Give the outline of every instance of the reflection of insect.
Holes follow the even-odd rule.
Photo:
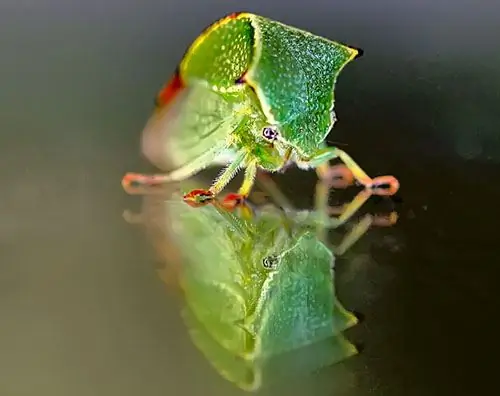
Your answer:
[[[303,169],[315,168],[321,178],[330,159],[339,158],[347,165],[359,183],[381,194],[393,194],[398,188],[398,183],[391,175],[371,179],[347,153],[335,147],[327,147],[325,139],[336,120],[334,109],[334,87],[339,74],[346,64],[362,54],[359,50],[250,13],[234,13],[211,25],[189,48],[172,79],[158,94],[156,110],[145,127],[143,138],[143,150],[149,158],[159,164],[166,156],[175,169],[168,174],[148,175],[130,173],[124,176],[123,184],[128,185],[134,182],[148,185],[185,179],[210,165],[223,164],[227,166],[209,188],[193,190],[184,196],[185,201],[196,206],[212,200],[229,182],[240,168],[245,168],[245,178],[237,194],[245,200],[252,188],[258,169],[270,172],[280,171],[292,163]],[[382,185],[391,185],[389,190],[378,188]]]
[[[153,217],[145,220],[153,229],[163,223],[165,237],[176,250],[181,266],[178,277],[186,299],[183,316],[193,342],[222,376],[246,390],[256,390],[264,383],[275,379],[276,372],[297,370],[309,372],[342,360],[356,353],[356,348],[342,334],[345,329],[357,323],[357,318],[344,308],[336,296],[333,266],[336,257],[351,247],[375,221],[375,216],[367,215],[333,248],[326,241],[326,231],[344,224],[370,196],[370,190],[361,191],[339,218],[329,217],[322,182],[317,185],[316,211],[296,211],[277,190],[277,186],[270,182],[263,186],[275,201],[279,201],[284,211],[273,205],[258,204],[253,211],[240,211],[248,204],[240,202],[235,209],[216,199],[209,205],[196,209],[184,204],[180,195],[173,192],[169,197],[159,196],[157,216],[146,210]],[[172,252],[165,251],[165,261],[173,261]],[[193,188],[193,182],[186,180],[183,186]],[[156,205],[150,201],[150,208]]]

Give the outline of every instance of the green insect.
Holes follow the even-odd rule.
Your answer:
[[[196,188],[184,196],[185,201],[197,206],[209,202],[220,193],[240,169],[244,169],[244,180],[237,194],[243,200],[247,198],[260,172],[281,172],[293,164],[304,170],[315,169],[321,179],[330,159],[339,158],[348,166],[358,183],[380,195],[391,195],[397,191],[399,184],[393,176],[369,177],[345,151],[326,145],[325,140],[336,120],[334,109],[334,87],[341,70],[351,61],[361,55],[361,50],[341,44],[257,15],[243,12],[229,15],[211,25],[190,46],[171,80],[159,93],[156,99],[156,107],[143,132],[143,151],[150,160],[164,169],[168,166],[174,169],[165,174],[151,175],[129,173],[121,180],[124,187],[133,184],[153,185],[183,180],[210,166],[225,165],[224,169],[208,189]]]
[[[335,296],[334,275],[333,268],[335,257],[344,253],[374,224],[375,216],[367,215],[334,248],[326,242],[326,231],[345,223],[370,196],[371,192],[365,190],[360,192],[351,205],[352,210],[338,218],[328,216],[323,205],[312,211],[298,211],[281,198],[282,211],[275,204],[261,205],[252,210],[244,202],[235,210],[228,210],[224,202],[214,199],[211,204],[196,209],[184,204],[181,194],[175,192],[147,199],[143,212],[150,214],[141,220],[155,228],[163,228],[162,234],[170,247],[164,257],[169,262],[176,256],[181,266],[179,280],[185,298],[184,319],[194,343],[222,376],[246,390],[255,390],[275,377],[277,371],[287,375],[293,368],[308,372],[333,364],[356,353],[356,349],[341,333],[358,322],[356,317],[345,309]],[[262,185],[275,198],[273,183]],[[193,180],[183,182],[183,187],[193,188]],[[325,191],[318,182],[317,191],[320,195]],[[321,206],[324,199],[316,199]]]

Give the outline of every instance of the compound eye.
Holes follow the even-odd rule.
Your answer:
[[[271,255],[266,257],[262,260],[262,264],[264,268],[269,270],[274,269],[275,269],[279,261],[279,257],[278,257],[274,255]]]
[[[275,128],[271,127],[264,127],[262,130],[262,136],[267,140],[272,141],[276,140],[279,134],[278,135],[278,131]]]

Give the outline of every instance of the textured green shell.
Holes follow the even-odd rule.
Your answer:
[[[186,53],[179,70],[181,80],[187,85],[195,81],[203,81],[214,90],[223,94],[236,94],[248,86],[252,88],[268,121],[279,126],[284,139],[304,154],[312,153],[325,138],[336,119],[333,111],[334,99],[334,89],[337,78],[344,66],[360,54],[359,50],[312,34],[263,17],[248,13],[236,13],[228,16],[210,26],[193,44]]]

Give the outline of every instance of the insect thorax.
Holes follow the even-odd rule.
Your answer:
[[[277,139],[279,135],[279,127],[272,124],[263,113],[258,100],[254,93],[249,89],[244,88],[238,93],[234,92],[230,94],[230,99],[234,104],[234,117],[240,120],[238,126],[231,134],[229,141],[231,150],[237,152],[244,152],[247,156],[247,161],[254,161],[262,168],[270,171],[274,171],[280,169],[284,161],[284,147]]]
[[[244,89],[239,96],[239,100],[235,106],[235,111],[243,118],[240,126],[233,134],[234,149],[247,151],[251,157],[255,158],[262,168],[271,171],[281,169],[288,162],[306,158],[314,154],[321,146],[329,132],[315,130],[307,123],[308,119],[314,118],[315,114],[301,114],[297,117],[279,124],[274,120],[269,120],[264,113],[259,100],[253,91]],[[332,127],[336,119],[332,109],[330,117]],[[290,134],[290,129],[296,133]]]

